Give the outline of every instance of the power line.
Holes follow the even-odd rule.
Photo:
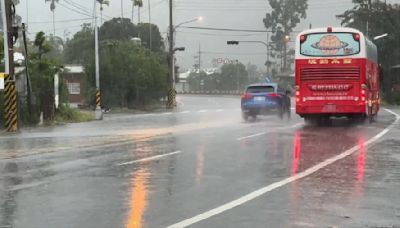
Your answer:
[[[87,13],[80,11],[77,10],[73,8],[69,8],[71,7],[65,5],[61,3],[59,3],[59,5],[69,10],[74,12],[85,16],[92,17],[92,15],[90,15]]]
[[[223,28],[205,27],[186,26],[180,26],[180,28],[192,29],[201,30],[219,31],[236,32],[246,32],[261,33],[265,33],[272,32],[274,31],[268,30],[259,30],[241,29],[235,29]]]
[[[75,19],[61,20],[57,20],[54,22],[59,23],[66,23],[70,22],[83,21],[92,20],[92,17],[87,17],[89,18],[79,18]],[[38,21],[34,22],[28,22],[31,24],[42,24],[53,23],[53,21]]]

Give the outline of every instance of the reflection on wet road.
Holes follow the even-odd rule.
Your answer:
[[[166,227],[172,225],[202,227],[400,227],[400,198],[398,194],[400,187],[400,154],[399,125],[394,114],[382,110],[377,122],[370,124],[355,124],[345,120],[335,120],[332,127],[305,126],[300,118],[295,116],[290,120],[281,120],[274,116],[262,117],[253,122],[245,123],[240,119],[239,100],[233,97],[183,96],[179,98],[179,109],[173,112],[136,115],[110,114],[101,122],[82,123],[48,128],[26,130],[18,135],[0,137],[0,227]]]

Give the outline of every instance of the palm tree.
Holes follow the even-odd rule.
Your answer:
[[[137,6],[138,6],[138,25],[140,22],[140,8],[143,7],[143,1],[141,0],[132,0],[134,1],[134,5]]]
[[[109,2],[110,4],[109,0],[97,0],[98,3],[99,1],[100,7],[100,11],[101,25],[103,21],[103,5],[105,5],[109,6]]]
[[[56,3],[60,2],[58,1],[60,0],[45,0],[45,2],[50,2],[50,10],[52,11],[53,15],[53,34],[55,37],[55,13]]]
[[[134,12],[135,0],[131,0],[132,2],[132,9],[131,22],[134,23]]]

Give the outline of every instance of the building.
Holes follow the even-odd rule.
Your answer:
[[[71,107],[77,107],[85,105],[86,101],[85,99],[86,83],[86,74],[84,70],[84,67],[80,65],[65,65],[64,70],[60,75],[64,83],[68,89],[69,94],[68,97],[68,102]]]

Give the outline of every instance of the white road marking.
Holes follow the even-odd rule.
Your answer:
[[[198,113],[205,113],[209,110],[199,110]]]
[[[216,112],[223,112],[225,110],[223,109],[217,109]]]
[[[172,115],[174,113],[170,112],[166,112],[164,113],[159,114],[161,115]]]
[[[267,134],[267,132],[262,132],[258,133],[251,135],[243,137],[237,138],[238,141],[241,141],[242,140],[251,138],[261,136]]]
[[[156,160],[161,159],[165,157],[166,157],[182,153],[181,151],[177,151],[173,152],[165,154],[154,156],[146,158],[136,160],[128,162],[117,164],[117,166],[131,165],[132,164],[144,162]]]
[[[384,109],[392,114],[396,116],[396,120],[389,126],[376,135],[372,138],[367,141],[362,145],[358,145],[351,148],[338,155],[328,159],[302,172],[287,178],[264,187],[241,197],[237,199],[205,212],[167,227],[168,228],[181,228],[186,227],[207,219],[214,216],[225,212],[236,207],[246,203],[265,194],[288,184],[306,177],[311,175],[324,168],[332,164],[349,156],[358,151],[362,147],[367,146],[375,142],[381,138],[390,131],[393,126],[398,123],[400,119],[400,115],[389,110]]]
[[[258,133],[251,135],[238,138],[236,139],[239,141],[240,141],[256,137],[261,136],[273,131],[278,130],[282,130],[286,129],[295,128],[304,124],[300,123],[298,123],[290,126],[282,127],[275,128],[270,131],[266,131]]]
[[[191,112],[189,111],[184,111],[180,112],[180,114],[187,114]]]

